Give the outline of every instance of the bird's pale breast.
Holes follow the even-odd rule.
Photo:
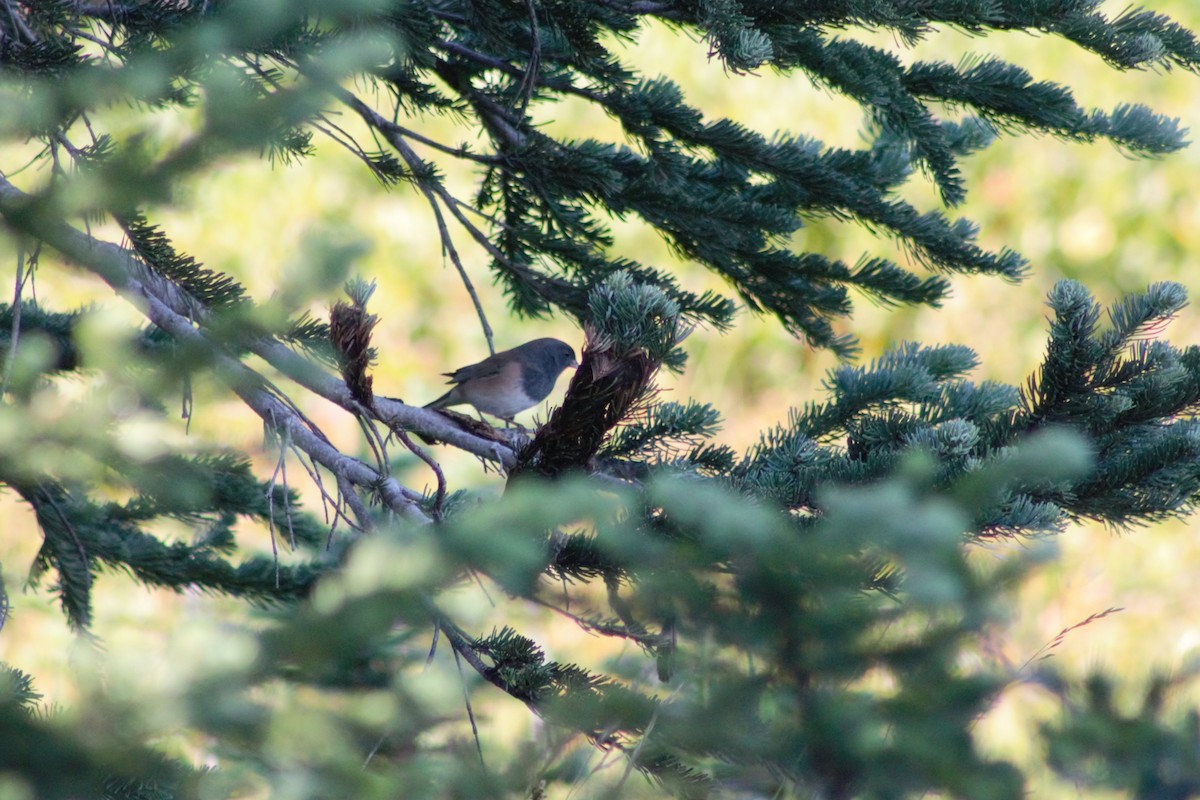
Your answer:
[[[480,411],[498,417],[508,419],[536,404],[540,398],[531,398],[524,389],[520,365],[514,361],[506,364],[498,373],[486,377],[476,378],[460,385],[462,399]]]

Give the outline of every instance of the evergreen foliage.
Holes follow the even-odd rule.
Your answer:
[[[1134,156],[1162,156],[1185,145],[1179,124],[1139,104],[1083,109],[1071,91],[994,57],[959,63],[912,61],[841,32],[883,29],[909,45],[939,28],[1053,33],[1123,70],[1200,67],[1200,41],[1166,16],[1134,8],[1109,19],[1094,0],[741,2],[669,0],[304,0],[0,0],[0,218],[18,261],[14,302],[0,309],[0,481],[31,511],[44,538],[30,579],[47,581],[74,629],[92,634],[94,599],[114,570],[150,586],[246,599],[262,616],[212,633],[204,667],[135,698],[91,686],[81,708],[46,710],[20,663],[0,670],[0,790],[40,797],[409,797],[562,796],[805,797],[1024,797],[1027,775],[976,746],[973,725],[1014,683],[1039,683],[1063,697],[1063,718],[1041,730],[1048,766],[1069,780],[1149,798],[1200,796],[1196,715],[1172,714],[1162,678],[1132,715],[1116,703],[1108,676],[1073,687],[1043,664],[1013,670],[974,656],[1017,584],[1051,554],[1047,537],[1082,519],[1133,527],[1191,513],[1200,495],[1200,351],[1155,338],[1187,302],[1182,286],[1160,282],[1104,310],[1078,281],[1054,286],[1045,359],[1023,387],[968,380],[979,359],[962,345],[908,343],[828,372],[825,397],[800,406],[742,455],[715,440],[721,419],[703,399],[661,403],[654,387],[660,369],[686,370],[687,336],[696,325],[731,328],[739,301],[809,344],[850,358],[859,347],[848,327],[854,291],[886,305],[940,305],[958,274],[1018,280],[1032,268],[1016,251],[981,247],[974,224],[904,198],[900,190],[919,172],[949,208],[966,197],[959,161],[1001,135],[1043,133],[1074,142],[1105,140]],[[318,136],[334,140],[378,180],[378,191],[415,192],[430,205],[440,243],[470,290],[452,229],[484,252],[516,315],[568,315],[587,339],[563,403],[529,435],[408,405],[372,392],[372,286],[353,282],[326,326],[286,290],[267,300],[175,245],[153,212],[231,153],[302,165]],[[657,22],[702,40],[730,73],[770,69],[818,84],[862,105],[870,141],[853,151],[784,131],[770,136],[689,105],[677,84],[630,70],[616,46]],[[167,403],[210,377],[262,424],[273,473],[264,480],[245,453],[138,440],[129,416],[165,420]],[[147,320],[110,341],[90,310],[32,294],[34,276],[67,264],[130,302]],[[665,269],[617,254],[610,219],[641,219],[683,257],[721,277],[727,290],[693,292]],[[817,217],[854,221],[890,239],[911,258],[843,260],[795,248],[794,233]],[[538,745],[485,751],[473,704],[496,694],[513,698],[546,724]],[[549,648],[519,620],[533,607],[638,654],[595,666]],[[503,496],[461,494],[412,434],[468,451],[505,474]],[[601,109],[622,128],[625,143],[551,135],[537,115],[564,97]],[[309,395],[333,402],[362,426],[358,452],[343,451],[302,408]],[[492,587],[506,621],[489,632],[465,624],[454,593],[473,580]],[[126,399],[110,418],[59,402],[57,389],[72,380]],[[980,566],[970,548],[995,536],[1030,540],[1025,554]],[[438,487],[428,494],[403,485],[390,449],[427,464]],[[465,696],[467,722],[446,716],[428,675],[445,672]],[[323,242],[313,292],[331,304],[330,278],[351,251]],[[478,133],[476,146],[443,143],[421,125],[443,115]],[[473,197],[452,194],[444,166],[458,160],[477,170]],[[307,507],[287,476],[287,464],[309,476],[325,518]],[[27,172],[10,156],[23,141],[38,146]],[[593,766],[595,752],[621,757],[618,775]],[[155,115],[168,115],[185,133],[164,135]],[[181,730],[194,746],[162,746]],[[9,606],[0,584],[0,637]]]

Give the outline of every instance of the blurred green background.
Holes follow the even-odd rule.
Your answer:
[[[979,222],[984,246],[1015,248],[1031,261],[1033,272],[1018,286],[990,278],[955,278],[953,295],[942,309],[887,309],[857,297],[855,317],[842,328],[859,336],[867,360],[902,340],[963,343],[982,358],[975,379],[1021,383],[1038,366],[1045,344],[1045,293],[1061,277],[1081,279],[1104,304],[1157,280],[1179,281],[1200,298],[1200,146],[1158,161],[1132,160],[1115,148],[1020,135],[1001,139],[963,164],[969,201],[954,213]],[[299,165],[275,165],[251,156],[227,160],[181,187],[173,203],[149,214],[185,252],[241,281],[260,302],[306,282],[321,240],[362,243],[365,249],[344,270],[379,282],[371,310],[380,315],[375,391],[421,405],[443,392],[441,373],[486,356],[486,344],[469,299],[441,249],[429,208],[412,190],[385,191],[346,150],[318,138],[316,155]],[[1059,668],[1074,675],[1103,668],[1139,687],[1154,669],[1188,674],[1200,652],[1200,519],[1127,531],[1079,525],[1057,539],[1062,555],[1018,592],[1006,624],[998,627],[977,657],[1019,667],[1064,629],[1112,606],[1124,609],[1073,631],[1051,653]],[[203,596],[145,590],[123,575],[105,575],[98,584],[94,642],[73,637],[47,588],[21,590],[41,540],[28,509],[0,493],[0,562],[14,609],[0,636],[0,659],[32,674],[49,703],[70,708],[98,657],[114,686],[127,674],[149,686],[183,680],[207,658],[198,633],[248,624],[239,604]],[[795,341],[771,321],[744,313],[731,333],[698,330],[685,342],[690,358],[685,374],[660,376],[663,399],[697,398],[721,409],[725,422],[720,440],[742,450],[795,406],[822,397],[821,379],[834,360]],[[646,75],[670,75],[709,117],[729,116],[763,132],[791,130],[839,147],[862,146],[864,121],[857,105],[813,87],[802,75],[734,75],[708,59],[706,45],[661,26],[645,30],[624,55]],[[997,55],[1028,68],[1035,78],[1068,84],[1087,108],[1137,100],[1200,131],[1200,77],[1183,72],[1122,74],[1058,38],[999,33],[983,38],[942,30],[910,50],[886,33],[844,33],[892,49],[907,60]],[[146,436],[161,441],[232,445],[258,453],[259,475],[269,476],[276,458],[263,450],[261,423],[208,379],[196,382],[196,417],[185,437],[182,420],[147,424]],[[986,746],[1026,764],[1037,763],[1029,732],[1056,709],[1044,690],[1027,686],[1012,689],[977,728]],[[582,333],[567,319],[514,320],[486,270],[485,255],[458,232],[455,238],[496,332],[498,350],[546,334],[582,345]],[[95,301],[99,328],[138,316],[97,282],[46,260],[37,277],[38,300],[59,311]],[[795,236],[795,246],[854,261],[865,253],[905,259],[894,243],[847,224],[815,222]],[[653,233],[633,222],[613,220],[619,249],[643,262],[676,269],[685,288],[724,290],[719,280],[677,260]],[[55,387],[46,419],[105,417],[127,424],[117,393],[75,378]],[[551,657],[638,658],[637,652],[611,652],[572,625],[545,620],[532,607],[518,627],[544,642]],[[530,738],[532,723],[522,707],[485,689],[479,702],[486,748],[504,750]],[[534,109],[550,132],[620,141],[615,125],[583,103],[573,101]],[[341,410],[293,392],[292,396],[343,450],[363,452],[358,425]],[[500,481],[462,453],[440,449],[452,488],[498,489]],[[114,123],[176,137],[187,120],[113,111]],[[476,588],[467,588],[453,605],[482,631],[492,626],[494,612]],[[1189,0],[1157,0],[1146,5],[1200,30],[1200,7]],[[1187,310],[1164,334],[1178,344],[1200,342],[1200,310]],[[476,143],[476,133],[439,118],[418,123],[443,141]],[[935,193],[918,174],[904,190],[922,209],[936,206]],[[432,485],[432,476],[418,463],[401,462],[401,478],[418,489]],[[452,187],[469,198],[474,175],[443,161]],[[1037,796],[1074,796],[1075,790],[1039,775]],[[270,552],[267,532],[247,529],[244,547]],[[0,149],[6,168],[33,151],[25,145]],[[290,482],[310,499],[315,496],[298,466],[291,465]],[[1195,681],[1181,683],[1180,706],[1200,701]],[[978,549],[979,558],[1002,558],[1012,542]],[[453,685],[445,693],[448,714],[463,713]],[[311,311],[323,317],[334,295],[313,298]],[[12,244],[0,241],[0,263],[15,264]],[[112,241],[120,236],[102,225],[92,230]],[[203,746],[167,744],[194,754]],[[521,418],[545,417],[544,407]]]

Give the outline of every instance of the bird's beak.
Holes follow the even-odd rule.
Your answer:
[[[568,366],[574,369],[578,369],[579,365],[577,361],[573,359],[572,360]]]

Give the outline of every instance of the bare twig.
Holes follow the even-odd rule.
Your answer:
[[[51,492],[43,487],[39,487],[42,495],[54,511],[68,532],[76,548],[77,553],[82,563],[86,587],[90,590],[92,583],[92,577],[90,572],[89,561],[86,550],[74,526]]]
[[[541,50],[540,31],[535,4],[535,0],[525,0],[530,23],[531,47],[526,71],[522,77],[518,90],[518,100],[516,107],[524,116],[537,84],[541,61]]]
[[[483,331],[490,354],[495,355],[493,331],[486,317],[481,301],[456,249],[440,208],[436,199],[430,191],[421,187],[434,214],[440,237],[444,254],[448,254],[458,273],[473,303]]]
[[[455,647],[453,650],[463,692],[465,705],[472,731],[481,767],[486,770],[486,763],[485,763],[478,729],[472,707],[464,673],[463,672],[459,650]]]
[[[636,765],[637,761],[649,739],[651,734],[657,723],[663,705],[676,697],[686,684],[682,682],[665,700],[657,704],[637,744],[627,756],[625,769],[617,784],[610,792],[611,797],[621,797],[623,788]]]
[[[1124,607],[1110,607],[1101,612],[1093,613],[1083,620],[1063,628],[1053,639],[1045,644],[1026,660],[1018,670],[1017,674],[1024,672],[1033,662],[1043,660],[1053,655],[1050,651],[1061,645],[1064,641],[1067,634],[1106,617],[1124,610]]]
[[[12,0],[3,0],[3,4],[14,31],[18,36],[28,43],[36,42],[36,36],[28,26],[18,9],[14,7]]]
[[[369,530],[372,524],[372,517],[369,509],[347,478],[339,476],[338,481],[339,490],[346,504],[355,515],[358,522],[358,529],[364,531]]]
[[[8,619],[11,607],[9,597],[4,584],[2,575],[0,575],[0,631],[2,631]]]
[[[428,669],[436,654],[441,630],[440,624],[435,619],[433,634],[429,651],[425,661],[424,669]]]
[[[497,166],[502,163],[502,159],[470,152],[465,147],[452,147],[399,124],[393,120],[387,120],[388,126],[399,135],[454,157],[490,166]],[[326,130],[317,124],[313,126],[350,151],[359,158],[369,162],[366,151],[354,140],[353,136],[331,121],[327,114],[321,112],[318,116],[330,130]],[[260,76],[277,88],[282,88],[281,84],[255,62],[244,62]],[[299,66],[295,63],[282,58],[275,58],[279,63],[291,69],[299,70]]]
[[[536,596],[531,596],[523,598],[542,607],[557,613],[571,620],[585,630],[606,636],[628,639],[644,647],[651,648],[660,646],[668,642],[665,637],[644,632],[636,632],[625,624],[616,624],[606,621],[584,617]]]
[[[288,438],[287,431],[279,432],[272,430],[271,434],[275,437],[279,452],[274,471],[268,483],[267,496],[271,527],[272,538],[274,547],[274,498],[277,479],[282,483],[285,512],[288,528],[290,545],[294,551],[296,544],[290,502],[288,495],[289,486],[286,471],[286,454],[293,446]]]
[[[454,41],[448,40],[437,41],[438,46],[447,52],[515,76],[524,77],[527,72],[504,60],[480,52]],[[569,81],[560,79],[547,79],[537,75],[536,82],[558,91],[583,97],[598,103],[604,103],[607,99],[603,93],[577,86]]]
[[[119,3],[108,0],[96,0],[92,2],[75,2],[73,8],[75,12],[81,15],[106,19],[118,19],[123,16],[131,14],[138,8],[137,3]]]
[[[70,33],[75,36],[98,45],[106,56],[116,52],[116,48],[111,40],[106,40],[92,35],[80,29],[76,28]]]
[[[281,572],[279,558],[278,546],[276,538],[276,527],[274,519],[274,514],[273,491],[274,485],[273,480],[269,482],[267,491],[268,507],[268,528],[272,554],[272,559],[274,567],[276,589],[280,588],[281,580]]]
[[[409,450],[427,465],[434,474],[437,486],[434,504],[432,510],[432,515],[435,521],[441,521],[444,510],[444,503],[447,492],[447,483],[440,465],[431,455],[413,441],[407,433],[401,429],[396,429],[392,432],[405,446]]]
[[[5,362],[3,377],[0,381],[0,398],[6,393],[16,355],[20,333],[22,306],[22,295],[26,279],[26,267],[24,243],[20,240],[17,247],[17,266],[12,307],[13,315],[10,334],[9,354]]]
[[[366,757],[362,766],[365,769],[369,764],[372,759],[386,740],[387,736],[381,736]]]
[[[375,428],[364,407],[363,413],[354,415],[376,461],[376,469],[382,474],[388,474],[390,470],[390,464],[386,452],[386,444],[382,439],[379,433]]]
[[[468,99],[475,105],[476,109],[481,115],[485,124],[491,125],[494,130],[501,135],[509,147],[516,151],[524,148],[527,140],[526,134],[520,131],[516,126],[525,120],[514,120],[511,111],[493,100],[486,94],[475,91],[470,94]]]
[[[320,493],[326,522],[332,524],[326,546],[327,550],[332,540],[332,535],[336,530],[339,520],[345,520],[352,530],[362,531],[364,526],[349,518],[343,510],[343,505],[347,504],[342,498],[343,494],[339,488],[339,496],[333,496],[325,486],[319,468],[315,462],[310,465],[305,459],[305,453],[292,445],[291,449],[298,462],[305,470]],[[329,511],[330,506],[333,510],[333,518],[330,522]],[[356,492],[350,492],[350,497],[359,498]]]

